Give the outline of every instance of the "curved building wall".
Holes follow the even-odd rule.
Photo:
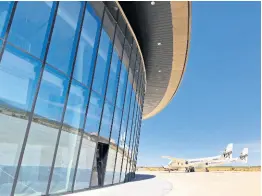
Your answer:
[[[19,195],[46,195],[71,192],[128,181],[133,177],[135,172],[145,91],[145,74],[143,60],[139,47],[130,27],[117,4],[112,2],[40,2],[0,2],[0,149],[0,196]]]

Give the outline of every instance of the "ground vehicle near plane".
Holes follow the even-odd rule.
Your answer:
[[[185,171],[186,172],[194,172],[196,167],[197,168],[206,168],[206,172],[208,167],[224,164],[234,162],[239,162],[239,161],[243,162],[247,162],[248,153],[248,149],[244,148],[241,154],[238,158],[232,158],[233,149],[233,145],[231,142],[222,153],[221,155],[211,157],[192,159],[187,159],[175,158],[167,156],[162,156],[162,158],[166,158],[170,160],[170,161],[167,166],[163,166],[163,168],[167,171],[173,171],[181,169]]]

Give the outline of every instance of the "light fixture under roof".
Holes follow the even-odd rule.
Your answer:
[[[158,91],[158,89],[155,90]]]
[[[152,0],[151,5],[155,5],[155,1],[153,1]]]
[[[158,72],[162,72],[160,69]]]
[[[157,43],[158,47],[159,46],[163,44],[160,42]]]

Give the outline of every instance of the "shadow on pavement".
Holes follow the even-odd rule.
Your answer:
[[[155,175],[143,174],[136,174],[134,180],[133,178],[132,182],[137,181],[146,180],[151,179],[157,177]]]

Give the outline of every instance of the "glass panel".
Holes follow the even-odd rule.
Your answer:
[[[110,12],[114,18],[115,19],[117,19],[118,11],[119,10],[115,2],[111,1],[106,1],[105,3]]]
[[[72,128],[67,127],[69,126],[63,126],[63,129],[61,133],[58,150],[57,152],[55,165],[54,167],[52,180],[49,193],[53,194],[55,193],[66,192],[71,191],[76,164],[76,161],[79,148],[80,140],[81,136],[80,133],[81,132],[77,133],[79,130]]]
[[[126,38],[124,46],[124,50],[122,62],[123,63],[126,65],[126,68],[130,67],[129,66],[129,59],[131,52],[131,48],[127,40]]]
[[[109,76],[108,82],[108,86],[106,95],[107,99],[108,100],[112,103],[114,103],[115,102],[117,86],[118,86],[119,77],[119,73],[121,66],[121,61],[119,59],[117,54],[115,50],[113,52],[111,64]]]
[[[49,177],[56,141],[59,127],[59,123],[54,123],[47,120],[41,119],[35,116],[34,118],[34,122],[32,122],[24,154],[23,159],[20,170],[16,187],[15,194],[20,195],[36,195],[45,194]]]
[[[113,183],[116,184],[114,183],[119,183],[120,181],[120,173],[122,161],[123,154],[122,156],[123,151],[121,149],[117,149],[120,151],[117,153],[117,159],[115,169],[114,179]]]
[[[126,66],[122,63],[121,73],[120,74],[119,85],[118,89],[117,100],[116,105],[121,109],[122,109],[125,95],[126,88],[127,76],[127,71]]]
[[[99,127],[101,112],[103,104],[103,99],[97,94],[93,91],[92,92],[89,105],[86,121],[85,132],[88,132],[97,135]]]
[[[25,2],[18,2],[17,6],[10,31],[8,41],[39,58],[42,57],[42,52],[45,48],[45,38],[47,34],[48,23],[53,3],[51,2],[45,3],[47,2],[29,2],[23,1]]]
[[[107,163],[105,175],[104,180],[104,185],[112,184],[113,173],[115,164],[116,152],[116,147],[115,145],[111,145],[110,144],[109,149],[107,160]]]
[[[111,51],[112,45],[111,41],[108,35],[104,29],[103,28],[101,36],[99,47],[97,59],[95,72],[93,85],[92,88],[101,95],[103,96],[105,92],[106,84],[110,62]]]
[[[36,91],[36,88],[40,73],[41,65],[39,62],[26,55],[8,45],[7,45],[3,55],[0,67],[0,122],[1,126],[0,133],[0,174],[1,178],[0,185],[0,195],[6,196],[10,194],[12,187],[13,181],[17,166],[28,121],[28,116],[32,106],[32,102]]]
[[[128,113],[125,113],[125,115],[123,117],[122,125],[121,130],[122,138],[121,136],[120,143],[120,148],[122,149],[124,156],[122,169],[120,182],[123,182],[125,178],[125,173],[127,161],[127,154],[129,142],[130,136],[130,122],[128,125],[127,122],[128,122],[131,117],[129,116],[129,120],[128,118]]]
[[[99,135],[108,143],[109,141],[110,131],[112,120],[114,108],[115,107],[111,105],[111,104],[106,101],[104,105],[103,117],[102,119],[100,133]]]
[[[67,107],[64,120],[64,124],[71,126],[75,128],[83,128],[85,113],[88,100],[89,96],[89,90],[76,82],[75,80],[72,80],[72,82],[71,86],[68,100]]]
[[[112,132],[111,134],[109,150],[107,164],[105,176],[104,185],[111,184],[112,182],[113,173],[115,165],[116,152],[118,139],[119,135],[119,131],[121,118],[122,111],[117,108],[116,107],[115,112],[114,119],[112,128]],[[119,174],[120,173],[116,174],[119,175]]]
[[[111,40],[113,40],[115,28],[115,21],[111,14],[110,13],[106,7],[103,23],[103,28],[107,33],[109,36]]]
[[[127,28],[126,33],[126,35],[125,36],[131,46],[132,43],[135,43],[135,41],[133,41],[132,33],[130,32],[129,28]]]
[[[130,115],[129,113],[130,117],[129,115],[130,126],[132,124],[134,109],[135,95],[133,90],[131,86],[131,94],[130,109],[129,108],[130,112],[129,110]]]
[[[125,139],[126,137],[127,121],[128,121],[127,117],[127,113],[124,113],[122,119],[121,129],[119,143],[119,147],[124,148]]]
[[[13,5],[13,2],[7,2],[9,1],[5,2],[4,1],[0,2],[0,37],[2,37],[3,38],[5,34],[9,19]]]
[[[60,122],[66,94],[68,86],[68,80],[58,72],[47,66],[44,72],[38,97],[35,110],[36,115],[33,118],[23,158],[16,188],[16,194],[27,195],[31,194],[34,195],[45,194],[54,153],[58,131],[60,127]]]
[[[28,122],[28,113],[14,109],[6,107],[0,106],[0,122],[1,126],[0,133],[0,187],[0,196],[9,196],[11,192],[14,178],[18,163],[19,156],[21,151],[25,133]]]
[[[92,76],[94,70],[94,66],[98,44],[99,36],[99,31],[101,24],[99,17],[98,17],[93,9],[90,5],[91,4],[87,3],[87,6],[84,19],[81,35],[79,44],[74,73],[73,77],[80,82],[86,85],[86,86],[90,86],[90,84]]]
[[[94,160],[94,156],[96,144],[94,140],[94,138],[90,137],[90,134],[86,133],[84,133],[81,150],[79,160],[78,166],[75,183],[74,190],[78,190],[86,188],[89,188],[91,174],[93,161]]]
[[[125,33],[126,26],[126,22],[121,13],[120,15],[119,13],[118,18],[118,24],[122,32]]]
[[[132,52],[129,65],[129,73],[128,78],[129,76],[129,82],[133,85],[134,74],[136,66],[137,48],[136,50],[136,48],[133,44],[132,51]]]
[[[124,155],[125,153],[122,164],[122,169],[120,182],[124,182],[125,180],[125,176],[126,178],[125,173],[127,165],[127,156],[125,152]]]
[[[120,29],[118,25],[117,25],[116,29],[116,33],[114,43],[114,48],[117,52],[118,56],[121,57],[122,55],[124,46],[125,38],[122,31]]]
[[[126,135],[127,119],[128,121],[127,117],[127,113],[124,113],[122,119],[121,129],[119,141],[118,146],[118,151],[116,167],[115,175],[114,179],[114,183],[118,183],[120,179],[121,167],[123,154],[124,152],[124,147]],[[121,161],[120,159],[121,156]]]
[[[121,119],[122,111],[117,108],[116,107],[115,112],[113,123],[111,136],[110,141],[111,144],[116,145],[117,145],[119,135],[120,123]]]
[[[130,83],[128,82],[126,93],[125,100],[124,108],[124,112],[129,112],[129,110],[130,106],[129,106],[131,99],[131,91],[132,87]]]
[[[88,98],[89,91],[85,88],[77,83],[77,82],[73,80],[71,85],[69,97],[67,105],[66,114],[65,113],[64,123],[60,139],[59,144],[53,175],[52,181],[50,189],[50,193],[54,193],[65,192],[70,191],[72,187],[74,171],[75,171],[77,155],[79,147],[80,139],[80,128],[83,128],[84,119]]]
[[[37,102],[35,110],[35,114],[46,118],[52,120],[59,122],[61,121],[62,113],[64,105],[65,97],[67,92],[68,84],[68,79],[63,75],[59,72],[53,69],[47,65],[45,69],[41,83],[41,85],[37,100]]]
[[[125,147],[126,156],[128,156],[129,148],[130,141],[131,137],[131,126],[129,122],[128,127],[126,134]]]
[[[81,5],[84,2],[74,2],[66,1],[68,2],[60,1],[58,11],[52,36],[52,38],[47,58],[47,62],[52,65],[59,69],[68,75],[70,74],[71,70],[71,62],[72,58],[71,56],[71,52],[74,46],[75,35],[77,31],[76,30],[78,26],[78,21]]]
[[[96,15],[99,16],[100,20],[101,19],[103,14],[104,8],[104,3],[101,1],[92,1],[90,2],[89,2],[95,11]]]
[[[132,157],[132,148],[133,142],[134,132],[132,129],[131,134],[131,136],[129,145],[128,156],[128,166],[126,170],[126,175],[129,179],[130,175],[129,173],[130,169],[132,160],[131,161]]]
[[[138,86],[139,84],[139,78],[138,77],[139,73],[138,75],[139,71],[139,66],[138,61],[135,66],[134,80],[133,87],[134,91],[137,93]]]
[[[8,45],[7,45],[3,55],[2,60],[0,67],[0,105],[6,105],[10,107],[14,107],[23,110],[31,111],[32,104],[36,90],[41,67],[41,63],[37,61],[31,57],[26,55],[18,50]]]

